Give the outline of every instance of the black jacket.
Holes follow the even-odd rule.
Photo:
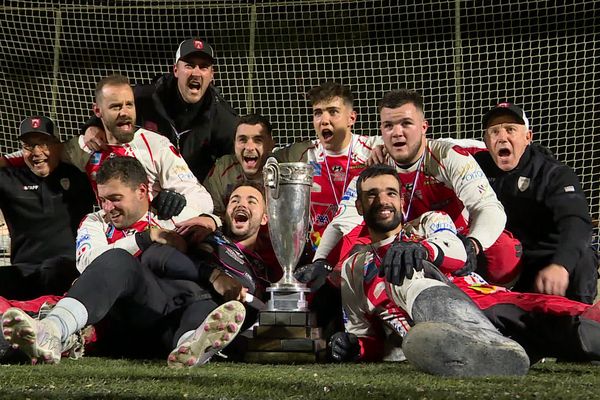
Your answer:
[[[0,206],[11,235],[11,262],[15,264],[22,263],[33,264],[40,263],[50,257],[63,256],[75,259],[75,240],[78,226],[83,217],[94,210],[95,198],[87,177],[73,166],[61,163],[47,178],[38,177],[27,167],[8,167],[0,169]]]
[[[475,157],[488,177],[492,186],[505,209],[507,216],[507,228],[523,243],[523,261],[529,266],[540,269],[551,263],[563,265],[571,274],[586,251],[593,251],[591,247],[592,226],[585,195],[582,190],[578,178],[571,168],[554,159],[544,148],[534,144],[528,146],[516,168],[507,172],[500,170],[495,164],[488,152],[477,153]]]
[[[138,126],[157,132],[170,139],[179,151],[199,181],[203,182],[206,176],[214,164],[215,160],[223,155],[233,153],[233,145],[238,118],[236,113],[233,109],[223,98],[215,87],[211,85],[199,103],[189,104],[183,101],[177,87],[177,80],[173,74],[165,74],[151,84],[134,86],[134,92]],[[102,126],[101,120],[93,116],[83,128],[84,131],[89,125]]]

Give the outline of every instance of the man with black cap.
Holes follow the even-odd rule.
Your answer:
[[[75,239],[78,226],[83,217],[93,209],[95,197],[85,175],[72,166],[62,163],[60,159],[62,145],[55,133],[55,127],[52,120],[44,116],[27,117],[21,124],[19,135],[25,165],[21,167],[8,167],[0,169],[0,207],[7,223],[11,239],[11,265],[0,268],[0,296],[11,299],[24,300],[50,294],[61,295],[69,288],[72,282],[79,274],[75,267]]]
[[[151,84],[134,86],[134,92],[138,119],[137,123],[143,128],[157,132],[167,137],[180,152],[192,171],[200,182],[204,180],[217,158],[233,152],[233,144],[237,121],[237,114],[220,94],[217,88],[212,84],[214,77],[214,50],[207,42],[201,39],[194,38],[182,41],[177,50],[172,73],[164,75]],[[102,124],[98,118],[92,117],[84,127],[87,145],[93,150],[100,150],[105,144]]]
[[[526,113],[514,104],[503,102],[491,109],[483,116],[484,139],[489,152],[477,153],[475,157],[489,179],[507,214],[507,227],[523,244],[523,254],[520,264],[521,274],[514,288],[518,291],[528,291],[565,296],[571,299],[591,304],[597,293],[598,261],[591,245],[592,226],[586,199],[577,176],[571,168],[559,162],[544,148],[532,142],[532,133]]]

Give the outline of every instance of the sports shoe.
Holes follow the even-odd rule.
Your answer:
[[[412,327],[404,338],[402,347],[405,355],[409,362],[420,370],[434,375],[467,377],[478,376],[518,376],[527,374],[530,364],[529,359],[524,349],[516,342],[497,333],[474,329],[466,329],[444,322],[421,322]]]
[[[194,332],[190,337],[176,347],[169,355],[167,360],[169,367],[190,367],[202,365],[209,361],[211,357],[224,348],[234,339],[240,330],[245,317],[245,308],[239,301],[230,301],[214,309],[198,328]]]
[[[62,349],[61,338],[58,328],[51,322],[44,320],[39,321],[34,319],[22,310],[17,308],[11,308],[6,311],[2,317],[2,332],[6,340],[11,344],[13,348],[22,350],[31,360],[34,365],[38,362],[56,364],[60,362]]]

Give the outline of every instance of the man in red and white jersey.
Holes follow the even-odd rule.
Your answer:
[[[502,340],[489,321],[481,320],[482,314],[472,310],[477,305],[500,332],[514,339],[525,349],[530,360],[534,362],[543,357],[558,357],[574,361],[588,361],[600,358],[600,320],[597,307],[550,295],[512,292],[489,284],[474,272],[459,277],[452,274],[463,266],[467,255],[452,220],[444,212],[427,212],[406,225],[402,223],[402,199],[400,182],[394,168],[384,165],[374,165],[360,174],[356,205],[367,225],[371,242],[349,258],[343,266],[342,294],[346,318],[346,331],[334,334],[330,343],[331,354],[336,361],[379,360],[391,350],[386,338],[403,337],[406,356],[413,363],[429,372],[447,375],[485,375],[490,373],[511,374],[518,371],[525,372],[528,366],[520,363],[522,355],[512,343]],[[490,350],[498,353],[496,358],[485,352],[489,340],[499,347]],[[460,363],[445,363],[447,359],[461,359]],[[454,286],[469,296],[474,303],[465,298]]]
[[[520,256],[520,243],[504,230],[506,216],[502,207],[482,170],[471,155],[471,150],[446,140],[428,140],[425,135],[429,125],[424,116],[422,97],[418,92],[406,90],[395,90],[387,93],[380,102],[381,130],[387,154],[387,163],[395,166],[404,189],[404,216],[406,220],[414,219],[428,211],[444,211],[452,219],[463,239],[469,257],[463,273],[467,273],[474,269],[479,261],[479,267],[492,282],[499,283],[508,283],[515,276],[507,276],[507,272],[513,273]],[[351,234],[342,247],[340,260],[344,258],[353,244],[366,236],[367,232],[355,207],[356,193],[356,181],[350,183],[336,217],[326,230],[314,258],[315,262],[327,258],[344,235]]]
[[[329,81],[311,89],[307,94],[313,110],[313,125],[318,139],[296,143],[275,153],[276,158],[281,162],[308,162],[314,167],[313,186],[311,192],[311,211],[312,228],[310,237],[314,249],[319,246],[322,234],[329,223],[333,220],[348,185],[365,167],[373,147],[383,142],[380,136],[371,137],[352,134],[352,128],[358,116],[353,108],[354,97],[349,88],[338,83]]]
[[[118,156],[128,156],[138,158],[147,172],[150,188],[150,197],[161,219],[174,218],[175,222],[188,226],[192,224],[204,225],[208,227],[217,227],[218,219],[207,216],[214,210],[211,196],[199,182],[169,140],[157,133],[136,127],[136,112],[133,92],[128,79],[121,75],[111,75],[100,80],[96,87],[93,111],[102,121],[106,134],[108,145],[104,150],[93,151],[84,144],[83,136],[77,136],[72,138],[63,145],[62,160],[72,164],[87,174],[96,192],[95,177],[97,171],[105,160]],[[22,164],[22,154],[15,153],[4,157],[10,165]],[[203,213],[208,215],[200,217]]]

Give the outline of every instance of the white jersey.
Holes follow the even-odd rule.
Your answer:
[[[345,316],[345,327],[348,332],[357,335],[362,342],[368,337],[375,339],[381,336],[381,322],[386,329],[388,335],[392,332],[400,336],[404,336],[412,323],[407,299],[391,299],[386,289],[386,280],[378,275],[380,263],[391,244],[397,238],[393,236],[382,241],[365,246],[343,263],[341,292]],[[466,252],[461,241],[456,235],[456,229],[449,216],[441,212],[428,212],[405,226],[401,233],[404,241],[417,241],[425,247],[428,253],[427,260],[433,263],[444,273],[449,273],[463,266],[466,259]],[[410,285],[411,280],[406,279],[404,285]],[[368,346],[363,346],[366,352]],[[366,353],[365,358],[371,358]],[[384,344],[379,342],[380,347]]]
[[[125,250],[135,256],[139,256],[142,251],[137,244],[135,237],[136,232],[142,232],[150,226],[157,226],[166,229],[172,230],[176,227],[171,220],[158,220],[156,216],[148,212],[138,221],[126,229],[119,229],[110,223],[104,210],[88,214],[82,221],[77,233],[76,246],[76,265],[81,274],[93,260],[105,252],[111,249],[117,248]]]
[[[143,166],[148,176],[151,199],[163,189],[172,190],[185,196],[187,204],[184,210],[173,219],[178,222],[213,211],[213,204],[211,196],[198,181],[178,152],[167,138],[154,132],[139,128],[134,134],[133,140],[128,143],[116,145],[109,145],[109,149],[95,152],[84,145],[83,136],[74,137],[67,142],[63,151],[63,156],[67,162],[71,163],[87,174],[94,190],[97,194],[95,177],[100,166],[106,159],[116,156],[128,156],[137,158]]]
[[[485,175],[475,160],[470,154],[475,146],[481,150],[476,141],[442,140],[428,140],[422,159],[407,168],[399,167],[388,155],[387,162],[395,166],[403,186],[404,209],[408,220],[416,218],[428,211],[444,211],[451,217],[459,231],[477,239],[481,244],[484,250],[490,247],[498,238],[505,227],[506,217],[503,207],[497,198]],[[350,183],[342,200],[338,213],[325,231],[315,255],[314,259],[325,258],[343,236],[362,223],[363,219],[356,210],[355,203],[357,196],[356,188],[357,178]]]

